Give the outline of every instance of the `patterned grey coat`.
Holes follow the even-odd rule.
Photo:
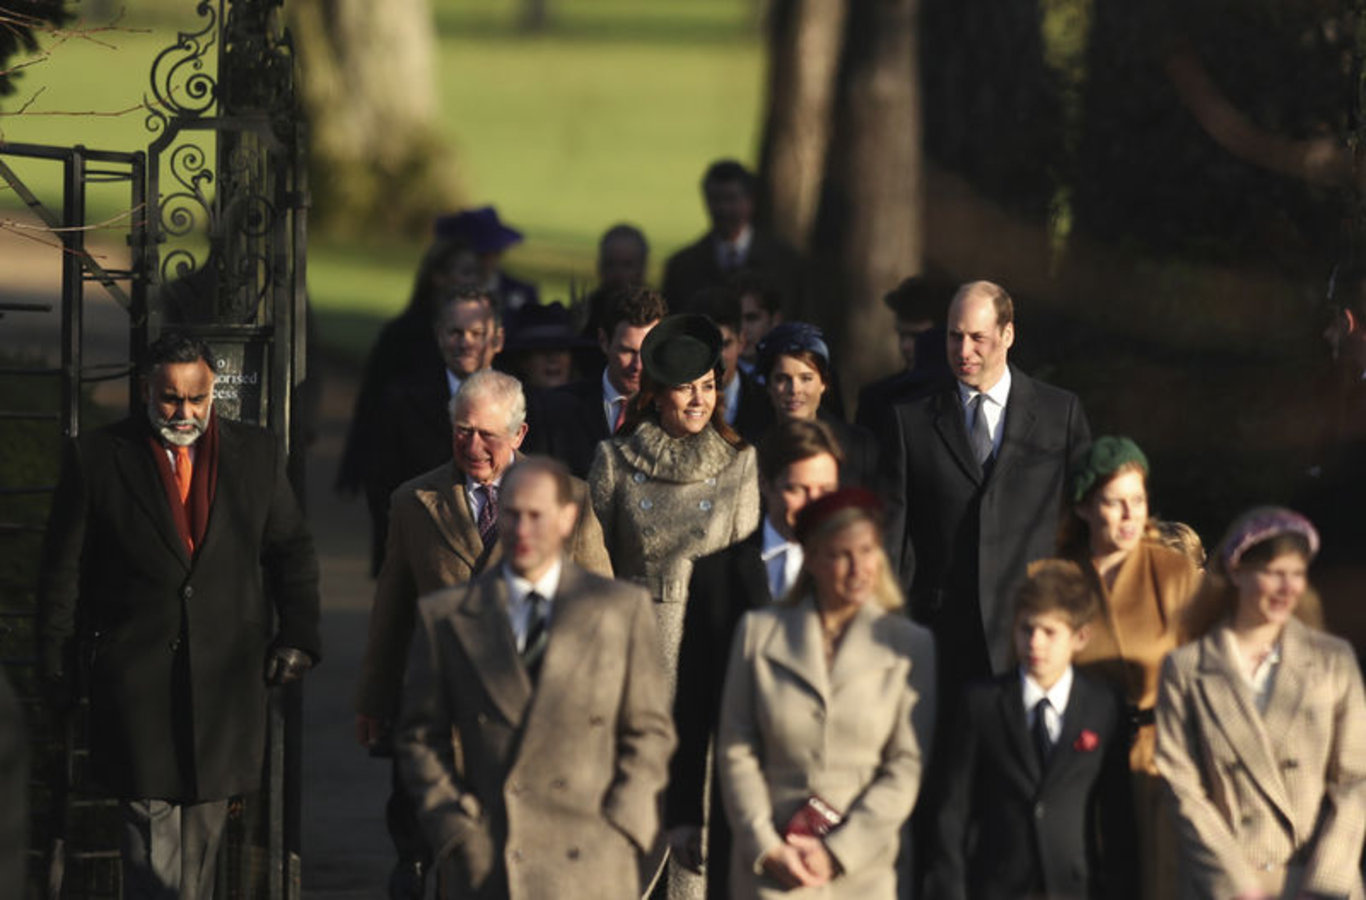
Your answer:
[[[690,573],[695,559],[725,547],[750,534],[759,524],[760,512],[755,451],[750,447],[734,448],[709,426],[692,437],[672,438],[654,422],[646,421],[630,436],[618,436],[599,443],[588,480],[592,502],[616,576],[645,586],[653,600],[670,683],[674,682]]]

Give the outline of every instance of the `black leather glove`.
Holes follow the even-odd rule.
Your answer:
[[[304,651],[295,648],[279,646],[272,649],[266,665],[266,681],[272,685],[284,685],[295,681],[302,677],[312,666],[312,658]]]

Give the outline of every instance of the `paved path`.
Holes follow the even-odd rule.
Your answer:
[[[309,512],[322,568],[324,662],[307,679],[304,698],[303,792],[303,897],[334,900],[382,898],[394,854],[382,821],[389,780],[389,761],[372,759],[355,743],[351,699],[363,649],[373,584],[368,574],[369,522],[361,498],[341,498],[331,489],[356,389],[355,374],[324,363],[324,387],[319,438],[309,453]]]

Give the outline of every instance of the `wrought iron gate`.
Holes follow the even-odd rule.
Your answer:
[[[290,447],[294,473],[301,473],[294,412],[295,390],[306,374],[305,305],[306,194],[303,127],[294,99],[292,46],[279,21],[281,0],[202,0],[194,6],[195,30],[181,32],[151,65],[146,121],[151,137],[146,151],[127,153],[0,143],[0,176],[62,243],[60,364],[0,361],[0,397],[49,398],[0,411],[0,423],[52,441],[80,433],[88,406],[83,400],[94,382],[128,378],[128,409],[138,405],[130,365],[92,367],[84,360],[86,285],[97,284],[126,311],[130,359],[172,325],[207,339],[219,359],[214,401],[220,414],[266,426]],[[55,472],[11,474],[0,485],[0,556],[16,562],[0,569],[0,661],[29,708],[32,748],[30,896],[119,897],[119,875],[111,803],[95,794],[84,778],[83,704],[72,717],[55,716],[39,699],[32,636],[37,552]],[[298,732],[300,700],[297,688],[272,691],[270,739],[261,793],[234,802],[219,867],[219,896],[284,898],[299,896]],[[111,181],[128,184],[130,262],[126,268],[106,269],[86,248],[88,185]],[[63,165],[61,212],[44,205],[15,169],[20,160]],[[0,303],[0,317],[42,312],[50,303]]]

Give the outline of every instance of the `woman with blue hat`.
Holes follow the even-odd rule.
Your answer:
[[[831,429],[845,454],[845,461],[841,467],[841,483],[846,486],[873,487],[876,481],[878,458],[878,446],[873,434],[862,427],[849,424],[823,407],[823,401],[832,381],[830,351],[820,328],[804,322],[784,322],[775,327],[757,344],[755,373],[764,380],[776,419],[820,420]]]

